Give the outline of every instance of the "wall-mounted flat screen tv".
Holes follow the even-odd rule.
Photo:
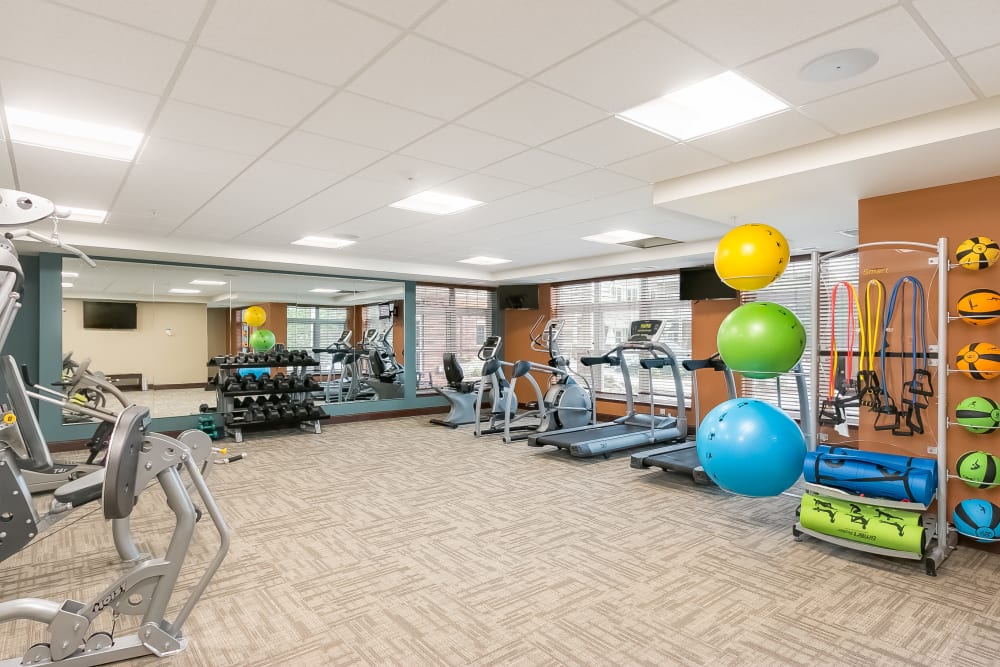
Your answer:
[[[501,309],[529,310],[538,310],[538,284],[531,285],[502,285],[497,287],[497,300],[498,304]]]
[[[137,328],[137,305],[133,302],[91,301],[83,301],[83,325],[85,329],[110,329],[133,330]]]
[[[738,298],[739,292],[722,282],[712,267],[681,269],[679,276],[679,299],[694,301],[710,299],[733,299]]]

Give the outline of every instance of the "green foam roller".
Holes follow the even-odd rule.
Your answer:
[[[925,546],[925,533],[921,516],[918,512],[875,506],[809,494],[805,494],[802,499],[799,514],[800,523],[805,528],[831,536],[893,550],[923,555]]]

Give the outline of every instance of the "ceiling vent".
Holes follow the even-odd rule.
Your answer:
[[[681,243],[680,241],[668,238],[652,236],[652,237],[645,238],[633,241],[619,243],[618,245],[623,245],[642,249],[646,249],[659,247]]]

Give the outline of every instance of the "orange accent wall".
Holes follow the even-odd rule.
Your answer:
[[[866,199],[859,202],[859,243],[894,240],[935,243],[939,237],[947,237],[952,262],[955,248],[962,240],[974,236],[1000,237],[1000,176],[979,180]],[[954,312],[954,304],[960,296],[971,289],[987,287],[996,289],[1000,281],[1000,264],[977,272],[955,267],[948,273],[948,309]],[[1000,433],[978,435],[969,433],[959,425],[948,429],[949,470],[954,470],[956,460],[966,451],[981,450],[1000,455]],[[1000,344],[1000,325],[978,327],[954,320],[948,326],[949,344],[944,358],[952,367],[958,350],[971,342],[982,341]],[[979,381],[954,373],[947,376],[949,419],[954,419],[954,408],[964,397],[980,394],[1000,401],[1000,380]],[[973,489],[959,480],[950,480],[948,489],[950,509],[965,498],[982,498],[1000,505],[1000,488],[989,490]],[[894,444],[915,455],[928,456],[926,448],[935,442],[933,435],[919,437],[901,437],[893,439]],[[874,432],[870,420],[862,418],[861,439],[886,440],[885,432]],[[931,328],[936,329],[936,283],[928,297]],[[925,423],[936,425],[936,400],[931,398],[931,404],[925,414]],[[888,277],[880,276],[890,289],[897,276],[898,267],[894,267]],[[882,448],[884,452],[899,452],[897,448]],[[868,282],[863,274],[860,282]]]

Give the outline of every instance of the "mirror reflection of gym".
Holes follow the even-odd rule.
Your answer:
[[[207,364],[212,357],[250,352],[249,338],[253,333],[241,319],[248,306],[259,305],[269,314],[264,327],[274,335],[274,349],[309,351],[321,364],[309,371],[319,388],[309,397],[318,403],[353,401],[402,397],[402,284],[392,282],[271,273],[243,270],[104,261],[99,271],[67,257],[63,265],[63,378],[52,378],[75,401],[96,403],[108,400],[97,389],[70,384],[78,365],[102,373],[124,392],[141,392],[154,418],[216,411],[216,388],[211,383],[217,371]],[[345,374],[344,359],[332,364],[329,349],[338,347],[349,346],[356,359],[346,372],[347,381],[357,385],[353,392],[326,390],[331,380],[339,390]],[[268,368],[268,374],[289,373],[291,368]],[[373,330],[371,342],[364,340],[368,329]],[[371,354],[379,354],[373,364]]]

